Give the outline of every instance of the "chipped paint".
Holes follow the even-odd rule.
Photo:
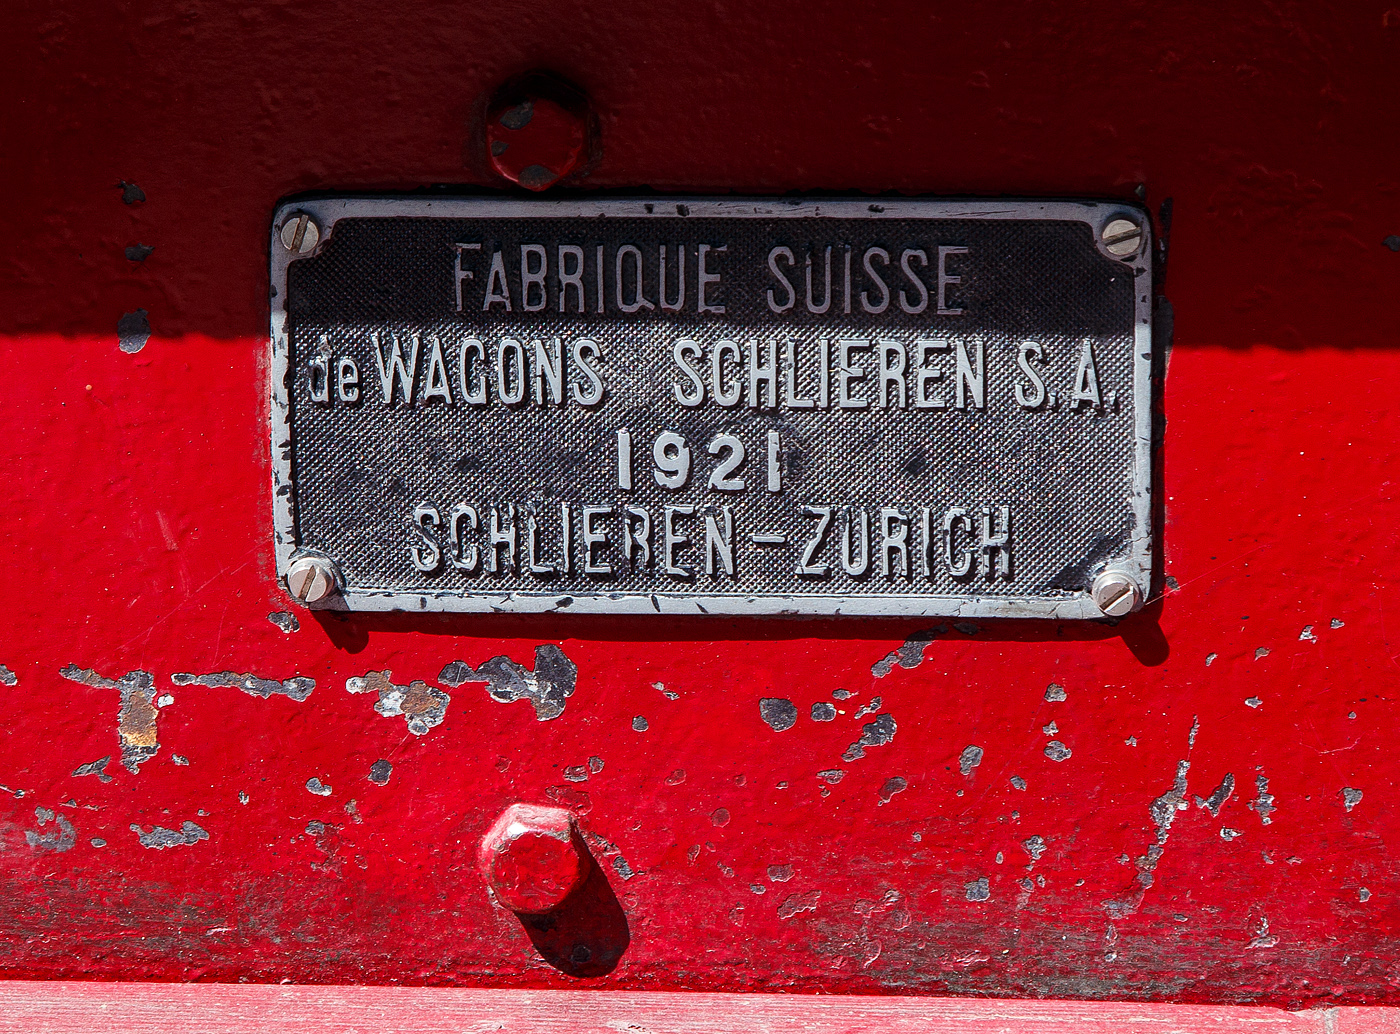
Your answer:
[[[911,636],[897,649],[889,653],[871,667],[871,675],[876,678],[884,678],[897,666],[906,670],[913,670],[923,662],[926,649],[937,637],[946,633],[947,629],[943,626],[936,626],[927,630],[918,632]]]
[[[110,754],[101,758],[96,761],[81,765],[73,770],[72,776],[79,777],[95,775],[99,781],[105,783],[113,781],[113,777],[104,771],[111,758]]]
[[[184,821],[178,831],[155,825],[148,833],[140,824],[131,823],[129,828],[136,833],[142,847],[159,850],[180,846],[191,846],[202,840],[210,840],[210,834],[192,821]]]
[[[1207,798],[1194,797],[1197,807],[1208,810],[1213,817],[1218,817],[1221,808],[1233,793],[1235,786],[1235,776],[1231,773],[1226,773],[1222,781],[1210,794]]]
[[[332,787],[328,784],[323,783],[319,777],[312,777],[306,781],[305,787],[309,792],[318,796],[330,796],[333,792]]]
[[[396,685],[391,680],[391,672],[387,669],[383,671],[371,671],[362,676],[348,678],[344,687],[351,694],[378,693],[378,699],[374,707],[375,711],[384,717],[403,717],[410,732],[420,737],[442,722],[451,697],[446,692],[429,686],[421,680],[414,680],[407,685]]]
[[[970,902],[980,902],[990,900],[990,886],[988,877],[983,876],[964,885],[965,899]]]
[[[861,737],[851,744],[842,754],[842,761],[850,762],[864,757],[868,747],[884,745],[892,741],[897,731],[897,723],[891,714],[884,713],[876,716],[874,721],[863,725]]]
[[[821,894],[819,890],[789,894],[777,907],[777,914],[780,919],[789,919],[803,912],[816,910]]]
[[[373,783],[382,787],[388,783],[392,773],[393,767],[392,763],[384,759],[379,759],[372,764],[367,778]]]
[[[1271,814],[1278,809],[1274,805],[1275,797],[1268,793],[1269,779],[1261,773],[1256,776],[1256,798],[1246,806],[1258,814],[1263,825],[1268,825],[1272,823]]]
[[[81,669],[70,663],[60,670],[60,675],[66,679],[96,688],[119,690],[121,703],[118,715],[118,733],[123,767],[133,774],[138,774],[141,765],[157,753],[160,745],[157,738],[154,678],[152,674],[138,669],[128,673],[117,681],[97,674],[93,669]]]
[[[140,352],[146,345],[151,335],[151,329],[148,319],[148,312],[144,309],[138,309],[133,312],[125,313],[117,322],[118,347],[123,353],[134,354]]]
[[[969,745],[964,748],[959,757],[959,771],[965,777],[971,776],[974,769],[980,765],[984,756],[984,751],[982,747],[975,745]]]
[[[785,698],[762,698],[759,702],[759,712],[762,719],[774,732],[781,732],[793,728],[797,720],[797,708],[793,702]]]
[[[289,634],[300,630],[300,622],[294,613],[278,611],[267,614],[267,620],[280,629],[285,634]]]
[[[1055,762],[1062,762],[1068,759],[1072,756],[1072,750],[1059,740],[1052,740],[1045,745],[1043,752],[1046,757]]]
[[[298,676],[282,681],[260,677],[249,673],[235,673],[231,671],[200,675],[177,673],[171,676],[172,683],[178,686],[197,685],[210,688],[236,688],[250,695],[266,699],[273,695],[284,695],[297,702],[305,701],[315,687],[314,679]]]
[[[1341,791],[1345,811],[1349,813],[1363,799],[1363,791],[1352,787],[1344,787]]]
[[[0,685],[11,687],[18,684],[18,676],[10,669],[4,665],[0,665]]]
[[[41,833],[30,830],[25,830],[25,840],[29,847],[41,852],[61,853],[70,850],[76,842],[76,831],[72,823],[64,816],[44,807],[36,807],[34,812],[36,820],[41,829],[50,821],[54,822],[56,829]]]
[[[546,643],[536,647],[533,672],[503,655],[494,657],[475,668],[460,660],[451,662],[443,668],[438,677],[440,684],[455,688],[467,682],[486,682],[488,695],[503,704],[526,699],[534,706],[537,720],[546,721],[556,718],[564,712],[567,700],[576,690],[577,668],[558,645]]]
[[[1102,906],[1112,918],[1119,919],[1138,913],[1147,891],[1155,883],[1155,871],[1164,852],[1172,825],[1179,811],[1188,810],[1187,791],[1187,779],[1190,768],[1189,756],[1199,730],[1199,720],[1194,718],[1188,737],[1188,758],[1178,761],[1171,788],[1152,801],[1147,809],[1154,827],[1154,840],[1143,855],[1133,860],[1137,871],[1132,888],[1120,898],[1102,901]]]
[[[879,790],[879,805],[888,804],[895,795],[906,790],[908,784],[906,779],[897,776],[888,778]]]
[[[1052,682],[1048,686],[1044,694],[1044,700],[1047,702],[1062,702],[1067,700],[1067,694],[1064,687],[1056,683]]]

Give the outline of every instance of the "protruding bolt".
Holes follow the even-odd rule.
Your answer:
[[[1125,258],[1135,255],[1139,250],[1142,240],[1142,229],[1137,223],[1127,218],[1120,217],[1110,220],[1103,228],[1100,236],[1105,249],[1114,257]]]
[[[338,585],[335,569],[330,561],[322,557],[302,556],[292,560],[288,567],[286,578],[288,590],[301,604],[312,604],[327,598],[337,589]]]
[[[1113,617],[1125,616],[1138,606],[1141,599],[1141,593],[1135,580],[1124,571],[1112,569],[1103,572],[1097,576],[1092,585],[1091,594],[1095,603],[1104,614]]]
[[[572,813],[563,808],[515,803],[507,808],[483,837],[478,850],[478,868],[500,902],[515,912],[526,914],[543,914],[559,906],[583,880],[586,867]]]
[[[307,254],[314,250],[319,242],[320,229],[316,222],[305,212],[298,212],[292,214],[281,226],[279,237],[285,249],[294,254]]]
[[[485,134],[489,160],[495,171],[508,180],[533,191],[542,191],[579,170],[587,157],[590,120],[587,99],[581,90],[553,75],[537,71],[501,88],[488,109]]]

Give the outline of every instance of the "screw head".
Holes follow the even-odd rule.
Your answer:
[[[1110,220],[1101,230],[1101,240],[1106,251],[1115,257],[1126,258],[1135,255],[1140,248],[1143,236],[1141,227],[1135,222],[1127,218],[1121,217]]]
[[[319,242],[320,232],[319,226],[307,213],[299,212],[292,214],[282,225],[279,232],[279,237],[285,249],[294,254],[307,254],[314,250]]]
[[[1091,595],[1095,603],[1106,616],[1120,617],[1128,614],[1138,606],[1142,597],[1137,584],[1127,573],[1120,570],[1107,570],[1096,576],[1091,589]]]
[[[289,565],[286,576],[287,587],[293,597],[303,604],[316,603],[330,596],[338,587],[335,569],[329,560],[320,557],[304,556],[293,559]]]
[[[542,914],[557,908],[583,880],[586,870],[581,841],[577,834],[573,813],[563,808],[515,803],[506,809],[482,838],[478,851],[478,868],[499,901],[515,912],[525,914]]]

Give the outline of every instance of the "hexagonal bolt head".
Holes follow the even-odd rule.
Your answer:
[[[479,847],[477,859],[479,870],[499,901],[515,912],[525,914],[543,914],[557,908],[583,880],[587,870],[582,843],[578,837],[572,813],[563,808],[516,803],[507,808],[483,837]]]
[[[1140,247],[1143,235],[1141,227],[1130,219],[1119,217],[1111,220],[1102,228],[1101,237],[1105,250],[1115,257],[1126,258],[1135,255]]]
[[[291,595],[302,604],[312,604],[327,598],[339,588],[335,569],[330,561],[320,557],[304,556],[293,559],[289,565],[286,577],[286,584]]]
[[[319,226],[307,213],[299,212],[291,215],[282,225],[279,232],[279,237],[285,249],[294,254],[307,254],[313,251],[319,242],[320,236]]]
[[[1127,573],[1119,570],[1107,570],[1097,576],[1092,585],[1091,594],[1095,603],[1106,616],[1120,617],[1128,614],[1138,606],[1142,598],[1138,585]]]

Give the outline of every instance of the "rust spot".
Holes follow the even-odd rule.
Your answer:
[[[118,733],[123,767],[133,774],[138,773],[140,765],[156,754],[159,749],[156,721],[158,712],[155,703],[154,677],[151,673],[140,670],[130,672],[117,681],[100,675],[92,669],[80,669],[71,663],[60,670],[60,675],[66,679],[96,688],[119,690],[121,697],[121,705],[118,715]]]

